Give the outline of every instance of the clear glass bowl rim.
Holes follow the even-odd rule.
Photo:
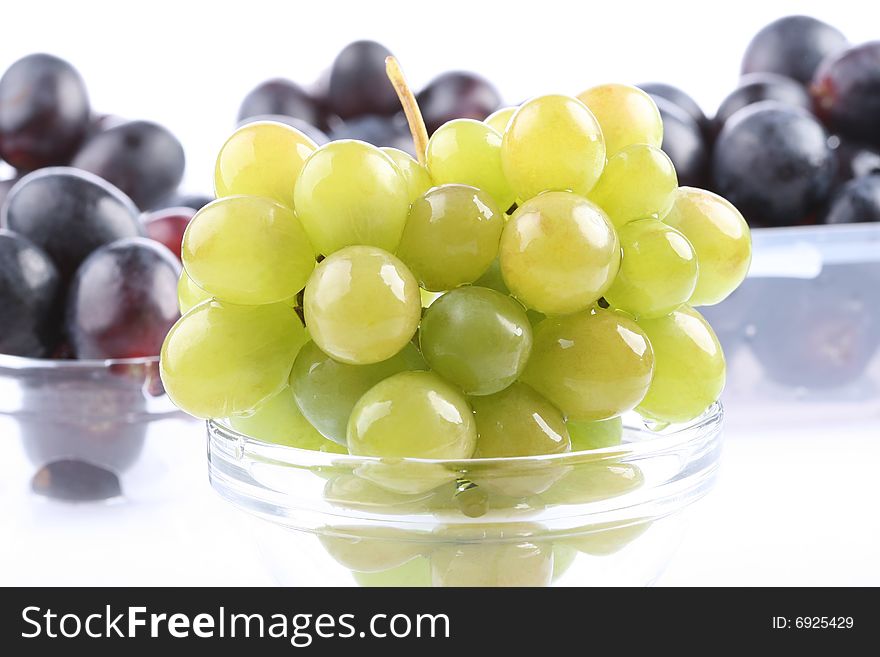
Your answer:
[[[158,364],[160,355],[145,357],[114,359],[58,359],[25,357],[6,354],[0,354],[0,369],[19,370],[64,370],[103,369],[118,366],[152,366]]]

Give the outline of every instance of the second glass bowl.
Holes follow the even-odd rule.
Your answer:
[[[243,435],[222,422],[208,422],[209,472],[213,487],[248,516],[259,550],[280,584],[303,586],[536,586],[643,585],[652,583],[668,564],[682,534],[685,508],[708,492],[714,481],[721,450],[722,408],[716,403],[694,422],[652,432],[635,414],[624,418],[623,442],[620,446],[549,456],[458,460],[383,459],[323,453],[270,444]]]

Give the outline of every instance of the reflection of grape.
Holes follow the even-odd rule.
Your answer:
[[[651,525],[650,521],[644,521],[633,524],[628,524],[621,522],[604,523],[585,527],[573,532],[571,536],[564,539],[565,543],[581,552],[595,556],[608,556],[621,550],[641,536]]]
[[[321,544],[337,562],[349,569],[362,572],[371,572],[384,571],[401,565],[421,555],[425,550],[426,545],[420,535],[414,532],[407,532],[390,527],[336,526],[319,535]]]
[[[635,322],[624,314],[602,309],[596,309],[568,316],[546,318],[535,330],[532,354],[522,379],[563,411],[570,420],[599,420],[613,417],[633,408],[642,401],[651,382],[655,356],[645,333]]]
[[[549,505],[585,504],[610,499],[634,491],[644,483],[644,477],[640,469],[632,464],[609,461],[596,461],[574,464],[568,474],[540,495],[542,501]]]
[[[404,564],[388,570],[367,573],[363,572],[353,572],[353,577],[360,587],[431,587],[431,571],[429,559],[419,557]]]

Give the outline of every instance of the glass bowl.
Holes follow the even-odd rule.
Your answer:
[[[0,434],[4,439],[20,445],[29,465],[27,478],[33,491],[49,497],[78,501],[102,500],[118,497],[124,493],[126,476],[138,461],[151,432],[166,432],[168,423],[184,422],[186,416],[176,409],[164,393],[159,376],[158,357],[103,361],[34,359],[0,354]]]
[[[237,432],[223,422],[208,421],[208,458],[211,484],[222,496],[245,513],[244,518],[266,565],[280,584],[302,586],[522,586],[647,585],[656,580],[670,559],[684,531],[687,507],[707,493],[714,483],[722,445],[722,407],[716,403],[697,420],[653,432],[634,414],[625,417],[623,441],[620,446],[556,455],[447,461],[415,459],[384,459],[331,454],[265,443]]]

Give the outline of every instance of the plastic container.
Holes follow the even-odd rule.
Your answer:
[[[0,436],[20,446],[29,464],[26,480],[35,492],[49,497],[77,501],[105,500],[119,497],[135,486],[135,479],[130,475],[141,457],[148,436],[177,429],[176,424],[192,421],[176,409],[164,393],[159,376],[158,357],[138,359],[94,361],[33,359],[0,355]],[[18,468],[5,479],[15,479],[21,474]],[[149,485],[149,476],[136,486]]]
[[[595,450],[549,456],[441,461],[410,459],[382,459],[329,454],[265,443],[236,432],[222,422],[208,422],[210,479],[217,492],[244,511],[263,560],[280,584],[303,586],[495,586],[514,585],[531,586],[642,585],[654,582],[670,559],[682,534],[686,507],[706,494],[714,482],[721,448],[722,409],[717,403],[693,423],[652,433],[635,414],[626,418],[622,445]]]
[[[880,419],[880,223],[757,229],[752,231],[754,256],[749,276],[740,288],[718,306],[699,308],[715,329],[725,351],[728,365],[727,385],[722,398],[732,426],[775,423],[788,427],[813,426],[818,422],[841,422]]]

